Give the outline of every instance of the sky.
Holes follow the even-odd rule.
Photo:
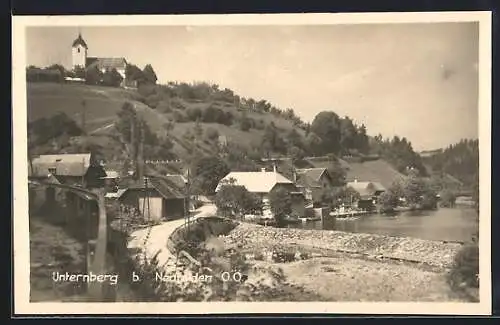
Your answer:
[[[122,57],[141,68],[146,64],[152,64],[160,83],[171,81],[205,81],[218,84],[222,88],[229,88],[242,97],[264,99],[282,109],[291,108],[305,121],[311,121],[319,111],[331,110],[341,116],[349,116],[359,124],[364,123],[370,135],[381,133],[384,137],[405,136],[416,150],[434,149],[458,142],[461,138],[478,138],[478,91],[479,29],[477,23],[465,22],[461,23],[435,23],[387,24],[243,26],[187,26],[45,27],[27,27],[27,65],[46,66],[56,63],[71,68],[71,44],[80,31],[89,48],[87,55],[101,57]]]

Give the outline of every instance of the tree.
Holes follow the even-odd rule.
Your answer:
[[[53,64],[46,68],[48,70],[55,70],[59,71],[62,77],[65,77],[67,75],[67,71],[62,65],[58,64]]]
[[[292,201],[290,193],[285,189],[280,187],[271,191],[269,194],[269,201],[270,207],[275,219],[277,226],[280,227],[284,225],[285,218],[292,213]]]
[[[102,79],[102,84],[106,86],[113,87],[119,87],[122,81],[123,81],[123,78],[118,71],[114,68],[110,70],[108,70],[103,74]]]
[[[246,214],[254,214],[262,212],[262,201],[259,197],[252,193],[251,193],[243,186],[229,182],[226,184],[222,185],[216,195],[215,204],[219,212],[225,216],[237,216],[242,217]]]
[[[314,119],[311,125],[311,132],[315,133],[319,137],[321,141],[317,154],[324,155],[329,153],[333,153],[338,154],[341,148],[341,143],[340,120],[337,114],[331,111],[324,111],[317,114]]]
[[[216,156],[207,156],[197,159],[193,164],[193,175],[194,179],[193,186],[200,194],[210,195],[214,193],[217,186],[219,182],[224,176],[228,174],[230,170],[226,164],[223,160]]]
[[[125,76],[127,80],[136,81],[139,83],[144,82],[145,78],[143,71],[135,65],[131,64],[127,64],[126,68],[125,69]]]
[[[146,64],[143,70],[143,75],[145,82],[152,84],[156,84],[157,80],[157,76],[153,68],[150,64]]]
[[[92,85],[99,85],[101,82],[103,78],[103,75],[99,68],[96,66],[91,66],[86,70],[86,74],[85,79],[86,79],[86,83]]]
[[[217,140],[219,136],[219,132],[215,129],[210,127],[208,128],[207,128],[205,132],[206,134],[207,139],[211,141]]]
[[[326,195],[326,199],[330,199],[333,205],[333,206],[337,207],[341,204],[345,204],[349,205],[354,202],[355,202],[361,198],[359,192],[358,192],[351,187],[349,186],[343,186],[332,193],[331,197]]]
[[[448,190],[444,190],[441,192],[440,199],[440,205],[443,207],[452,207],[455,205],[456,197],[456,196],[452,191]]]
[[[76,66],[74,69],[74,73],[76,78],[79,78],[84,79],[86,76],[86,71],[83,67],[79,66]]]
[[[251,126],[251,124],[249,119],[247,116],[246,112],[244,112],[241,114],[240,121],[240,130],[245,132],[250,130]]]

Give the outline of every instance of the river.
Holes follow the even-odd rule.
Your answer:
[[[296,228],[326,230],[334,230],[350,232],[379,234],[393,236],[411,237],[430,240],[457,241],[469,241],[478,228],[478,219],[474,210],[468,207],[458,207],[454,208],[440,208],[434,211],[420,211],[402,212],[396,215],[392,216],[376,214],[361,216],[356,219],[348,219],[346,220],[330,218],[325,219],[324,224],[320,221],[303,223],[291,226]]]

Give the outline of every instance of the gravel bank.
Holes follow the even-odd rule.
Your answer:
[[[371,234],[355,233],[284,228],[275,228],[246,223],[241,223],[224,238],[226,245],[236,245],[240,247],[251,248],[264,251],[276,245],[282,246],[291,245],[302,246],[307,248],[326,249],[341,252],[360,254],[395,259],[400,259],[413,262],[421,263],[440,268],[452,268],[454,256],[462,246],[461,244],[402,237],[395,237]]]

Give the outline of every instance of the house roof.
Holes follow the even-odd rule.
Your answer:
[[[383,185],[378,182],[359,182],[355,181],[353,182],[349,182],[348,181],[347,186],[352,188],[358,192],[362,197],[367,196],[371,196],[375,194],[375,192],[380,191],[385,191],[385,189]]]
[[[104,179],[116,179],[120,177],[119,172],[114,170],[105,170],[106,176],[102,177]]]
[[[296,170],[298,174],[305,174],[312,179],[316,181],[319,181],[324,173],[328,171],[327,170],[326,168],[307,168],[303,169],[298,169]]]
[[[321,185],[320,181],[321,177],[324,173],[328,173],[326,168],[307,168],[303,169],[298,169],[296,170],[297,176],[297,183],[299,186],[306,187],[321,187]]]
[[[125,193],[127,189],[119,189],[115,192],[109,192],[105,194],[105,198],[116,199],[120,198],[123,194],[124,193]]]
[[[61,154],[41,155],[35,158],[33,158],[31,164],[28,162],[28,175],[33,177],[46,177],[49,173],[49,168],[56,168],[56,176],[84,176],[91,164],[91,153],[84,153],[82,154]]]
[[[154,178],[148,178],[148,186],[153,187],[152,188],[156,189],[161,196],[166,199],[179,198],[184,198],[185,196],[183,187],[179,187],[177,183],[170,178],[166,177],[155,176]],[[146,189],[144,180],[139,180],[134,182],[128,186],[127,190],[142,190]]]
[[[235,179],[235,185],[241,185],[245,187],[249,192],[258,193],[269,193],[273,189],[276,184],[293,184],[293,182],[285,177],[279,173],[275,172],[259,171],[261,172],[231,172],[224,177],[219,183],[216,189],[216,193],[224,183],[231,179]]]
[[[80,33],[78,36],[79,37],[75,39],[72,44],[72,47],[75,47],[79,45],[83,46],[86,49],[88,49],[88,47],[86,43],[82,37]]]
[[[127,64],[127,63],[124,57],[118,58],[104,58],[92,57],[88,57],[86,62],[87,68],[91,68],[95,66],[97,66],[99,70],[108,69],[110,70],[115,69],[119,70],[120,69],[125,69]]]

